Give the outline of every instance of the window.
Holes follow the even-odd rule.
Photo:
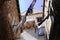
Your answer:
[[[42,21],[42,17],[37,17],[37,22],[41,22]]]

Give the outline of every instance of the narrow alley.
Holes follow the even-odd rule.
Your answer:
[[[21,40],[46,40],[46,39],[45,35],[41,36],[39,36],[36,34],[34,29],[29,29],[31,30],[24,30],[22,34],[21,35]]]
[[[60,5],[60,0],[0,0],[0,40],[60,40],[60,6],[59,3]]]

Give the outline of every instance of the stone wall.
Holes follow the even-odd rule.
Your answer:
[[[11,24],[12,24],[12,20],[15,20],[15,23],[17,25],[19,23],[19,18],[18,15],[20,15],[18,14],[17,5],[16,5],[16,0],[0,0],[0,34],[1,36],[0,36],[0,40],[16,40],[17,37],[18,37],[18,33],[16,34],[16,33],[13,33],[12,25]],[[19,33],[20,34],[20,33]],[[15,35],[14,35],[15,34]],[[19,36],[20,36],[20,35]]]

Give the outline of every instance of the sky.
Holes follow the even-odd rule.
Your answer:
[[[22,12],[26,11],[29,7],[33,0],[19,0],[19,2],[20,12]],[[34,8],[34,9],[39,10],[43,10],[43,7],[40,6],[43,5],[43,0],[37,0],[35,5]]]

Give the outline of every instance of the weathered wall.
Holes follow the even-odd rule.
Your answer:
[[[0,40],[15,40],[13,36],[13,34],[10,23],[9,24],[8,12],[7,10],[9,9],[7,9],[6,0],[0,0]]]
[[[50,30],[51,24],[51,20],[50,15],[48,19],[45,20],[47,21],[44,22],[47,35],[48,39],[49,39]],[[48,15],[48,11],[49,5],[49,0],[45,0],[45,4],[44,11],[44,18]]]
[[[11,28],[11,23],[12,23],[13,18],[15,18],[15,24],[18,24],[19,23],[18,10],[17,11],[16,0],[7,0],[6,2],[5,0],[0,0],[0,40],[17,40],[14,38],[17,37],[17,34],[14,35],[12,28]],[[20,33],[19,33],[20,34]],[[20,35],[19,35],[20,36]]]

